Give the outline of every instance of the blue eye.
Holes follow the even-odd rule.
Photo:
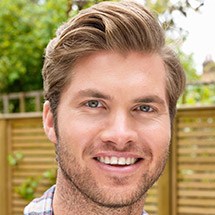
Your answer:
[[[141,105],[141,107],[140,105],[138,109],[143,112],[152,112],[153,110],[150,106],[146,105]]]
[[[100,107],[102,106],[100,102],[96,100],[91,100],[87,102],[86,105],[87,106],[91,108],[95,108]]]

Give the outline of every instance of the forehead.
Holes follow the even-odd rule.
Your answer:
[[[125,93],[138,92],[144,94],[150,91],[161,96],[165,96],[166,82],[166,73],[163,61],[158,54],[147,54],[135,52],[131,52],[124,54],[119,53],[115,52],[98,52],[82,58],[78,60],[72,70],[72,76],[71,81],[68,87],[73,93],[74,91],[95,88],[100,91],[101,90],[111,94],[112,93],[116,94],[118,92]]]

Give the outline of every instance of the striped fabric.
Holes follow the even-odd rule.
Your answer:
[[[53,200],[55,189],[55,185],[54,185],[46,191],[43,195],[42,197],[38,198],[35,199],[26,206],[24,210],[24,215],[54,215],[52,204],[53,204]],[[142,215],[148,215],[147,213],[143,211]]]

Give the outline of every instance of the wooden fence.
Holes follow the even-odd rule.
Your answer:
[[[23,92],[4,94],[0,94],[0,113],[12,113],[17,112],[21,113],[28,112],[39,112],[42,110],[43,98],[43,91],[32,91],[30,92]]]
[[[215,215],[215,107],[200,108],[179,108],[175,123],[175,131],[172,142],[171,149],[171,155],[163,175],[148,193],[145,208],[150,215]],[[53,144],[49,142],[44,134],[42,126],[41,113],[34,113],[36,114],[14,115],[4,114],[0,116],[0,199],[0,215],[21,215],[24,207],[28,201],[22,199],[15,191],[17,187],[28,179],[35,179],[43,174],[47,170],[56,168],[54,148]],[[23,153],[23,157],[17,165],[13,166],[8,165],[7,158],[9,154],[13,154],[19,152]],[[50,185],[48,179],[43,178],[37,191],[35,196],[40,196]]]
[[[175,125],[176,132],[173,140],[171,161],[172,189],[172,215],[211,215],[215,215],[215,107],[211,108],[199,108],[181,109],[178,113]]]

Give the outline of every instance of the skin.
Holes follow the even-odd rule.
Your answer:
[[[168,154],[171,134],[167,95],[166,94],[166,73],[162,59],[158,54],[146,54],[134,52],[130,52],[125,55],[114,52],[99,52],[80,59],[73,70],[72,80],[62,93],[57,113],[57,126],[55,125],[49,103],[45,102],[43,116],[45,132],[50,140],[56,144],[57,157],[59,168],[57,179],[56,191],[54,197],[54,206],[55,215],[62,214],[109,214],[138,215],[142,213],[146,192],[159,177],[164,168]],[[103,163],[97,160],[105,157],[109,158],[114,157],[122,159],[134,159],[138,161],[131,165],[112,165]]]

